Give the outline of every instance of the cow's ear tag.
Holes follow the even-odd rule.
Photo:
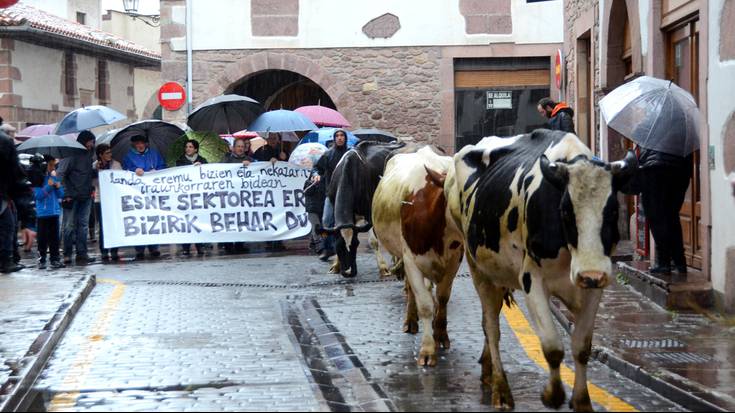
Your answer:
[[[556,162],[552,162],[543,154],[540,159],[540,169],[545,179],[555,187],[561,191],[565,190],[568,180],[568,171],[566,165]]]

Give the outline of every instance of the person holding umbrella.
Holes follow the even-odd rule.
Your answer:
[[[328,188],[331,180],[331,177],[339,162],[347,151],[347,136],[345,131],[339,129],[334,132],[334,145],[321,156],[317,162],[313,171],[312,182],[319,183],[324,179],[324,188]],[[332,256],[336,254],[335,247],[336,239],[334,235],[328,235],[324,243],[322,253],[319,257],[320,260],[327,261]],[[326,197],[323,210],[322,225],[326,227],[330,227],[334,226],[334,207],[328,197]]]
[[[94,180],[95,192],[95,212],[97,220],[99,224],[99,245],[102,261],[108,261],[111,257],[112,261],[120,261],[118,248],[109,249],[104,248],[104,242],[103,221],[101,203],[99,179],[98,175],[101,170],[122,170],[121,164],[112,158],[112,150],[109,144],[102,143],[96,146],[96,151],[97,159],[94,164],[94,168],[97,175]]]
[[[193,139],[186,140],[184,153],[179,158],[176,162],[176,166],[187,166],[191,165],[198,166],[207,163],[207,160],[199,154],[199,142]],[[191,255],[190,248],[192,244],[183,244],[182,247],[183,251],[182,255],[189,258]],[[197,255],[204,255],[205,244],[199,243],[196,245]]]
[[[95,258],[88,256],[87,237],[92,204],[93,180],[95,174],[93,168],[93,151],[95,144],[95,135],[88,130],[84,130],[77,136],[77,142],[84,146],[87,150],[66,160],[62,182],[64,189],[64,197],[62,203],[64,210],[64,263],[71,263],[71,258],[74,247],[76,247],[76,265],[86,265],[94,262]]]
[[[57,269],[65,266],[60,260],[59,243],[59,220],[61,212],[60,200],[65,196],[56,172],[57,159],[45,154],[46,168],[46,174],[33,182],[37,214],[37,228],[39,260],[38,269],[45,269],[47,265],[47,253],[50,253],[50,262],[51,268]]]
[[[283,152],[281,148],[282,146],[278,134],[270,132],[267,137],[267,145],[260,148],[252,155],[258,161],[269,161],[273,163],[280,161],[287,161],[288,158],[285,152]]]
[[[679,212],[683,204],[692,174],[692,155],[699,147],[699,127],[701,114],[692,95],[671,81],[642,76],[615,89],[600,101],[600,109],[609,127],[617,131],[637,144],[641,150],[639,157],[639,171],[630,188],[624,188],[627,194],[641,194],[641,201],[656,247],[656,264],[648,270],[653,274],[668,275],[672,270],[672,261],[677,272],[682,275],[687,273],[687,268]]]
[[[166,169],[166,165],[164,160],[160,153],[154,149],[149,147],[148,138],[142,135],[137,135],[130,138],[132,147],[123,160],[123,169],[133,172],[138,176],[142,176],[146,172]],[[149,255],[154,258],[160,257],[161,254],[158,245],[148,245]],[[145,259],[145,246],[136,246],[136,259]]]

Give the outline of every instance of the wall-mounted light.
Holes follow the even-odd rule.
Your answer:
[[[139,19],[150,26],[154,27],[158,27],[160,24],[160,15],[158,14],[149,15],[139,14],[138,11],[139,0],[123,0],[123,4],[126,14],[130,16],[134,19]]]

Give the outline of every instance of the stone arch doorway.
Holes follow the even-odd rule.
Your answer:
[[[259,101],[266,110],[285,109],[292,110],[304,105],[319,105],[335,109],[337,108],[329,95],[322,87],[312,80],[296,72],[276,69],[262,71],[248,76],[231,85],[226,92],[247,96]]]

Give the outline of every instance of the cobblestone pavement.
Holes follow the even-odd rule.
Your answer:
[[[329,266],[309,256],[214,258],[91,266],[99,282],[65,336],[36,386],[37,409],[91,411],[235,411],[283,411],[492,410],[480,386],[478,358],[482,347],[479,301],[468,277],[458,277],[448,312],[451,349],[442,353],[436,369],[417,368],[415,361],[420,337],[401,333],[404,301],[401,282],[378,280],[372,255],[360,254],[358,264],[362,272],[356,281],[325,274]],[[538,396],[547,373],[527,357],[507,321],[502,321],[502,352],[518,410],[544,410]],[[589,380],[638,410],[681,411],[680,407],[597,363],[590,364]],[[594,407],[603,410],[604,401]]]

